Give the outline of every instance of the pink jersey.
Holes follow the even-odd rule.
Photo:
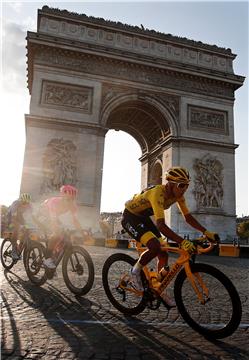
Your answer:
[[[78,209],[76,203],[74,202],[68,202],[63,199],[65,198],[59,197],[53,197],[44,201],[42,205],[43,209],[48,212],[48,214],[52,217],[57,217],[65,213],[70,212],[71,212],[73,216],[77,213]]]

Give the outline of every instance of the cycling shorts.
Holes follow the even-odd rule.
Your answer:
[[[122,220],[121,223],[123,227],[128,233],[129,235],[137,241],[146,246],[147,242],[153,238],[157,238],[162,244],[164,242],[163,237],[162,239],[161,234],[158,229],[149,216],[146,217],[133,214],[126,209],[125,209],[122,216]]]

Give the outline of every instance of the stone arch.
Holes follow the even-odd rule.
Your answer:
[[[245,78],[233,73],[233,61],[235,56],[230,50],[174,36],[123,24],[51,8],[46,6],[38,11],[37,32],[28,32],[27,41],[28,87],[31,95],[30,106],[30,114],[25,115],[26,127],[26,142],[21,191],[30,193],[38,201],[44,173],[43,158],[48,143],[54,138],[72,142],[75,146],[74,164],[68,168],[76,169],[77,177],[69,177],[77,182],[81,215],[86,225],[95,228],[99,217],[104,146],[106,133],[109,129],[124,130],[137,140],[142,149],[141,164],[141,189],[147,187],[154,172],[160,174],[160,166],[157,160],[161,161],[163,173],[170,166],[180,164],[188,168],[193,175],[196,158],[203,162],[203,156],[208,153],[223,165],[224,181],[219,194],[224,196],[217,210],[217,201],[210,200],[212,207],[200,200],[200,190],[197,182],[192,192],[188,191],[188,202],[202,224],[207,227],[211,224],[215,231],[223,233],[233,233],[235,226],[235,197],[234,160],[235,156],[233,107],[236,90],[243,84]],[[181,234],[189,233],[189,227],[180,219],[176,206],[166,211],[167,223],[172,229]],[[45,163],[50,164],[50,160],[46,159]]]
[[[103,108],[101,116],[101,123],[105,128],[125,131],[135,138],[138,142],[142,150],[143,155],[150,152],[154,148],[171,136],[177,136],[178,128],[176,121],[168,109],[162,103],[147,95],[130,94],[128,95],[122,95],[108,101]]]
[[[159,113],[163,116],[168,125],[172,136],[179,136],[179,126],[177,121],[178,115],[178,109],[174,109],[174,114],[172,114],[172,110],[170,110],[168,105],[165,105],[166,101],[165,99],[156,100],[153,96],[148,95],[148,93],[142,94],[133,93],[133,94],[118,95],[116,96],[111,95],[111,99],[104,104],[101,115],[100,120],[101,125],[105,127],[109,117],[112,111],[119,106],[126,103],[134,102],[138,102],[150,105],[152,107]]]
[[[158,185],[162,184],[163,169],[163,165],[161,160],[157,159],[154,163],[152,163],[149,176],[149,185]]]

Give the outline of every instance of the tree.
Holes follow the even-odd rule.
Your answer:
[[[242,238],[246,238],[249,237],[249,220],[241,222],[237,226],[237,232],[238,236]]]

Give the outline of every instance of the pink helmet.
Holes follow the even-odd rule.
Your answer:
[[[66,195],[66,194],[72,197],[76,197],[77,193],[77,189],[73,186],[69,185],[63,185],[62,187],[61,185],[60,192],[62,195]]]

